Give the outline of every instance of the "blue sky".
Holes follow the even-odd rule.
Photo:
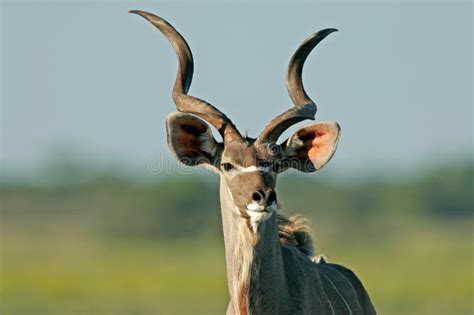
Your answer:
[[[405,170],[417,165],[432,164],[472,153],[473,134],[472,57],[472,2],[390,2],[281,3],[277,4],[259,3],[165,2],[43,2],[3,1],[2,6],[2,99],[2,161],[5,169],[32,170],[43,164],[59,147],[93,161],[144,170],[151,159],[161,156],[171,159],[166,143],[164,120],[174,109],[170,94],[178,65],[171,46],[159,32],[137,16],[127,14],[128,9],[144,9],[164,17],[184,35],[193,50],[196,73],[189,93],[207,100],[228,114],[241,130],[255,137],[263,128],[264,124],[291,105],[285,86],[286,67],[291,55],[305,37],[321,28],[334,27],[340,30],[323,41],[310,56],[304,70],[304,82],[307,91],[318,105],[317,120],[337,120],[342,127],[342,136],[335,156],[328,167],[340,171]],[[305,123],[301,123],[286,133],[283,139]]]

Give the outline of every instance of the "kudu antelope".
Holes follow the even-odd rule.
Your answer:
[[[220,197],[224,236],[228,286],[231,299],[226,314],[376,314],[361,281],[350,270],[342,266],[329,263],[324,259],[313,257],[312,242],[306,230],[305,221],[299,217],[285,218],[277,213],[277,197],[275,189],[277,175],[290,167],[305,172],[314,172],[326,164],[333,155],[338,141],[340,128],[336,122],[323,122],[310,125],[299,130],[281,144],[277,144],[278,137],[292,125],[306,119],[314,120],[317,105],[307,96],[302,83],[302,71],[305,60],[315,46],[336,29],[324,29],[308,37],[292,56],[288,70],[287,87],[294,106],[272,120],[256,139],[242,136],[228,117],[211,104],[187,94],[193,76],[193,60],[190,48],[182,36],[166,21],[150,13],[135,10],[130,12],[142,16],[162,32],[174,47],[179,61],[179,68],[172,95],[178,111],[170,114],[166,122],[169,147],[179,161],[191,166],[205,165],[220,175]],[[207,123],[215,127],[223,138],[222,143],[215,140]]]

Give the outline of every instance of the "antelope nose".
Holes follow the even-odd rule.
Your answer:
[[[267,200],[267,206],[271,206],[272,204],[276,204],[277,202],[277,196],[275,191],[273,190],[271,190],[268,195]]]
[[[277,196],[275,191],[273,189],[266,192],[266,193],[262,190],[258,190],[253,193],[252,196],[252,201],[258,204],[259,205],[266,206],[270,206],[276,204],[277,200]]]
[[[252,195],[252,200],[258,204],[263,204],[265,199],[265,195],[263,191],[261,190],[256,190]]]

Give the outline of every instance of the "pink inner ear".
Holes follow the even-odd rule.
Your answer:
[[[310,160],[314,160],[318,158],[319,157],[329,154],[330,148],[330,146],[324,144],[317,140],[317,137],[313,140],[311,149],[308,152],[308,156]]]
[[[309,149],[307,153],[310,160],[315,161],[315,160],[324,159],[329,155],[331,155],[334,148],[334,141],[337,137],[337,133],[333,130],[324,125],[320,125],[313,129],[305,130],[300,134],[298,136],[301,138],[311,139],[310,145],[308,142]]]

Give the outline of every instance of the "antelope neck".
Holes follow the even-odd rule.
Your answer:
[[[277,314],[280,307],[274,302],[281,300],[275,295],[285,294],[286,282],[276,217],[274,212],[269,219],[261,223],[256,233],[249,225],[248,219],[240,216],[233,201],[225,181],[221,179],[220,190],[221,214],[222,216],[228,287],[235,314],[248,314],[249,309],[256,313],[268,313]],[[274,292],[277,287],[279,292]]]

